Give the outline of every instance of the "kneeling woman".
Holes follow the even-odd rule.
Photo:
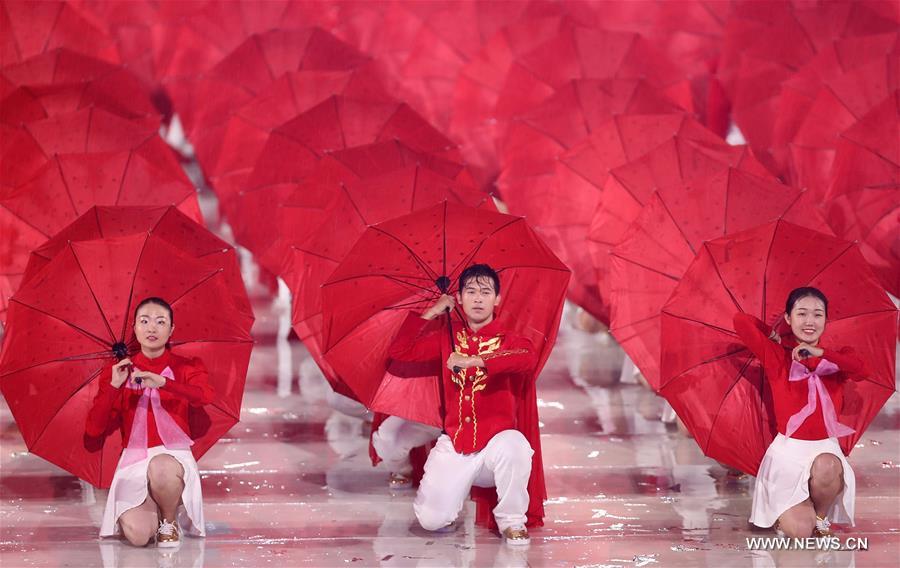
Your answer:
[[[760,360],[772,391],[778,434],[767,450],[758,472],[750,522],[761,527],[776,526],[776,530],[790,537],[805,537],[830,534],[830,521],[853,524],[855,492],[855,476],[838,443],[838,439],[855,431],[836,419],[842,408],[845,380],[859,380],[867,375],[866,365],[847,347],[826,346],[821,340],[826,328],[828,300],[817,288],[806,287],[793,290],[788,297],[784,317],[793,334],[783,338],[754,317],[741,313],[734,315],[734,328],[744,343]]]
[[[193,443],[189,435],[189,407],[212,403],[214,393],[208,383],[208,374],[202,362],[178,356],[170,352],[167,345],[174,329],[173,312],[169,304],[158,298],[148,298],[139,303],[135,313],[134,333],[142,349],[130,359],[124,359],[104,371],[100,377],[100,388],[89,414],[86,430],[89,436],[102,437],[120,428],[125,448],[118,463],[109,493],[100,533],[101,537],[122,534],[134,546],[143,546],[155,539],[159,547],[174,547],[180,544],[182,530],[198,536],[205,536],[200,479],[196,462],[189,448]]]

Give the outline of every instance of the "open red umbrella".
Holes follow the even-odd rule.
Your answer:
[[[853,126],[842,133],[837,146],[830,187],[825,202],[827,219],[837,235],[843,238],[858,240],[863,254],[878,276],[883,286],[895,296],[900,296],[900,242],[896,230],[900,223],[900,140],[896,134],[900,128],[900,91],[896,91]]]
[[[748,313],[773,326],[782,318],[786,296],[797,286],[816,286],[829,297],[828,321],[823,341],[826,345],[851,346],[868,365],[871,375],[858,382],[845,382],[843,408],[837,409],[839,421],[857,431],[839,440],[844,453],[848,455],[885,402],[894,393],[898,311],[853,243],[780,220],[705,243],[662,310],[662,344],[660,392],[672,405],[706,455],[753,475],[776,432],[771,405],[771,392],[758,361],[738,339],[731,320],[736,312]]]
[[[896,32],[898,23],[896,10],[886,9],[887,3],[845,0],[813,5],[807,5],[790,2],[761,2],[742,0],[731,3],[723,34],[722,56],[719,61],[717,73],[731,101],[733,119],[758,157],[775,172],[781,174],[771,150],[774,146],[774,128],[779,116],[779,96],[782,84],[792,78],[796,72],[839,39]]]
[[[16,133],[19,139],[30,141],[30,146],[9,149],[14,154],[28,148],[22,169],[12,172],[17,185],[0,184],[0,256],[4,261],[0,266],[0,278],[18,279],[23,271],[30,251],[95,205],[175,205],[192,219],[203,223],[196,192],[173,152],[150,126],[148,121],[140,122],[131,121],[95,108],[89,108],[71,113],[65,113],[24,126]]]
[[[472,263],[487,263],[500,273],[502,284],[502,306],[496,317],[508,320],[510,327],[529,338],[540,351],[540,370],[555,340],[569,272],[538,237],[522,218],[450,203],[444,203],[368,228],[322,286],[325,358],[364,403],[374,410],[426,423],[440,425],[438,392],[434,378],[385,380],[387,349],[394,334],[408,312],[423,311],[445,291],[455,293],[455,278]],[[402,394],[410,388],[424,398],[413,399]],[[438,282],[444,275],[449,281]]]
[[[272,129],[316,105],[329,96],[340,93],[364,92],[361,83],[375,83],[356,77],[371,61],[321,28],[302,28],[293,30],[276,29],[252,35],[202,77],[189,77],[176,84],[171,81],[167,85],[185,129],[207,177],[214,179],[230,171],[252,167]]]
[[[764,177],[770,177],[765,169],[754,157],[747,147],[727,145],[725,141],[709,132],[698,128],[685,128],[643,155],[607,171],[592,165],[595,178],[603,181],[587,234],[586,246],[597,272],[600,298],[608,305],[610,292],[608,276],[610,259],[609,251],[621,238],[655,191],[677,191],[695,180],[709,178],[729,168],[736,168]]]
[[[456,184],[452,180],[422,166],[412,164],[387,170],[380,174],[355,179],[347,177],[322,183],[303,184],[283,207],[282,223],[302,228],[306,234],[289,243],[283,255],[286,261],[283,276],[293,295],[292,325],[336,391],[346,394],[351,392],[323,357],[322,300],[322,285],[348,253],[367,227],[445,202],[495,211],[495,207],[490,197],[473,187]]]
[[[58,47],[66,47],[81,53],[116,63],[119,59],[114,39],[105,33],[101,22],[77,10],[72,2],[60,1],[31,2],[23,0],[7,0],[0,5],[0,54],[0,66],[5,66],[34,56]]]
[[[610,251],[609,300],[612,307],[610,330],[653,388],[659,389],[660,325],[660,311],[705,241],[745,230],[770,221],[782,219],[816,231],[831,232],[817,208],[817,204],[809,193],[729,167],[709,178],[699,179],[682,187],[660,189],[651,197],[620,240]]]
[[[234,230],[237,241],[256,253],[263,253],[277,236],[271,234],[272,226],[266,218],[265,211],[270,210],[287,197],[299,183],[312,173],[321,160],[333,152],[374,143],[396,140],[416,152],[427,155],[436,160],[460,161],[457,150],[453,143],[404,103],[379,100],[362,100],[339,96],[333,96],[272,131],[251,173],[246,176],[237,176],[227,183],[239,183],[238,187],[228,189],[222,206]],[[262,239],[257,236],[266,233]]]
[[[42,119],[57,114],[94,106],[127,118],[151,117],[160,113],[153,103],[153,94],[150,88],[142,82],[126,68],[74,52],[66,48],[59,48],[36,56],[20,63],[4,67],[0,72],[0,120],[15,125]]]
[[[200,242],[190,242],[183,249],[160,237],[157,230],[107,238],[67,243],[49,262],[30,274],[11,302],[0,368],[0,386],[29,451],[102,488],[110,484],[122,447],[122,439],[114,434],[103,441],[84,439],[86,418],[99,387],[97,381],[102,369],[115,363],[115,351],[139,349],[130,327],[135,304],[147,296],[162,296],[173,305],[176,323],[171,349],[182,356],[201,358],[208,368],[217,399],[192,421],[193,453],[199,458],[238,421],[246,371],[252,346],[249,332],[254,318],[238,272],[235,250],[209,233],[203,241],[212,248],[195,257]]]

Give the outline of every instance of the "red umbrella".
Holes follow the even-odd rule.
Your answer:
[[[445,203],[368,228],[322,286],[325,358],[365,404],[374,410],[439,426],[438,393],[434,380],[404,379],[384,382],[388,344],[408,311],[424,311],[442,292],[437,283],[438,277],[449,276],[449,291],[454,294],[455,278],[471,263],[488,263],[500,273],[503,284],[501,319],[508,318],[510,327],[532,340],[541,353],[539,371],[548,356],[555,339],[569,272],[528,226],[524,219],[487,210]],[[400,394],[408,387],[426,398],[413,400]]]
[[[503,169],[497,181],[498,192],[511,213],[525,215],[551,247],[573,270],[570,298],[598,318],[608,322],[608,312],[599,300],[595,291],[596,275],[584,245],[591,214],[596,207],[599,193],[580,184],[565,180],[560,158],[565,152],[597,130],[599,137],[615,137],[615,122],[609,119],[620,114],[677,112],[682,109],[642,80],[579,80],[571,82],[542,104],[512,121],[501,156]]]
[[[779,171],[788,176],[793,185],[812,189],[820,196],[824,195],[835,146],[840,133],[888,95],[890,83],[895,82],[890,70],[897,67],[896,57],[887,57],[897,47],[898,33],[890,33],[847,38],[835,41],[782,84],[777,103],[777,115],[773,130],[772,154]]]
[[[333,96],[272,131],[252,172],[247,176],[237,176],[227,183],[238,183],[239,193],[229,200],[227,189],[223,208],[234,229],[237,240],[255,252],[261,252],[276,238],[271,234],[260,240],[254,238],[255,228],[266,224],[264,212],[286,198],[294,190],[293,185],[303,181],[328,154],[344,149],[397,139],[415,152],[430,155],[435,159],[458,161],[458,153],[453,143],[405,104],[393,101],[358,100],[340,96]]]
[[[776,219],[783,219],[817,231],[830,232],[811,195],[782,184],[729,167],[707,179],[699,179],[685,186],[659,190],[651,197],[620,240],[610,251],[609,300],[612,307],[610,327],[618,342],[639,368],[651,387],[659,389],[660,331],[660,311],[705,241],[742,231]]]
[[[767,171],[755,158],[747,147],[727,145],[720,137],[714,141],[706,137],[692,138],[696,131],[689,136],[675,135],[643,156],[610,170],[602,189],[597,207],[588,230],[587,245],[599,276],[598,284],[601,298],[608,298],[610,291],[607,275],[609,270],[609,249],[617,244],[653,193],[658,190],[675,190],[696,180],[710,177],[729,168],[737,168],[762,177],[770,177]]]
[[[835,233],[843,238],[858,240],[864,256],[875,271],[884,287],[895,296],[900,296],[900,241],[897,237],[897,228],[900,224],[900,201],[897,196],[900,189],[900,140],[896,134],[900,129],[900,90],[895,92],[840,136],[832,173],[832,182],[825,201],[827,218]]]
[[[208,177],[213,178],[233,170],[252,167],[271,129],[319,103],[330,95],[353,89],[357,80],[354,72],[369,64],[369,59],[320,28],[302,28],[291,30],[276,29],[251,36],[201,77],[189,77],[178,83],[170,81],[167,85],[187,134]]]
[[[188,243],[187,249],[178,248],[153,231],[108,238],[68,243],[45,265],[29,276],[12,299],[0,366],[0,387],[29,450],[79,477],[101,487],[109,486],[122,448],[122,438],[114,435],[101,442],[84,438],[86,417],[99,387],[97,381],[102,369],[115,362],[114,350],[125,346],[132,353],[138,348],[130,328],[135,303],[148,296],[164,297],[172,303],[177,321],[172,351],[185,357],[201,357],[210,371],[210,382],[217,394],[215,401],[204,408],[209,421],[194,433],[193,453],[198,459],[239,420],[245,375],[253,342],[248,333],[254,319],[236,265],[235,251],[224,242],[207,233],[203,242],[211,246],[199,259],[192,254],[200,243]]]
[[[777,172],[776,162],[770,151],[774,145],[774,126],[779,116],[778,99],[782,83],[790,79],[796,71],[814,59],[818,53],[828,50],[834,41],[843,38],[896,32],[898,23],[896,11],[892,14],[879,2],[836,1],[818,5],[806,5],[789,2],[758,2],[745,0],[732,3],[723,35],[722,55],[718,67],[718,74],[731,100],[733,118],[749,144],[764,163]]]
[[[185,88],[173,91],[173,98],[188,132],[199,126],[216,123],[225,119],[228,113],[263,92],[272,82],[289,73],[304,70],[349,70],[367,62],[368,58],[324,29],[313,27],[291,29],[277,28],[254,34],[246,38],[202,76],[181,78],[183,83],[168,82],[167,87],[179,86]]]
[[[823,341],[834,346],[850,345],[868,365],[872,375],[859,382],[845,382],[843,408],[837,409],[839,421],[857,431],[839,440],[844,453],[848,455],[894,390],[895,348],[897,340],[898,312],[853,243],[780,220],[705,243],[662,310],[661,393],[672,405],[707,456],[754,475],[767,448],[776,433],[771,406],[771,391],[754,356],[739,342],[731,321],[736,312],[750,313],[771,326],[782,319],[785,297],[797,286],[816,286],[829,297],[828,323]]]
[[[0,70],[0,99],[0,120],[14,125],[46,118],[52,115],[73,111],[90,106],[95,106],[127,118],[149,117],[160,114],[153,104],[151,90],[126,68],[74,52],[66,48],[59,48],[36,56],[20,63],[5,67]]]
[[[336,391],[355,397],[323,357],[322,302],[321,287],[368,227],[445,202],[495,211],[494,203],[488,196],[472,187],[459,185],[435,172],[419,165],[411,164],[375,175],[354,179],[348,176],[325,183],[303,184],[285,204],[281,224],[299,227],[305,234],[293,241],[282,243],[289,246],[280,257],[284,259],[283,276],[293,295],[292,325]]]
[[[58,47],[65,47],[84,54],[115,63],[119,60],[114,40],[104,32],[101,22],[75,9],[71,2],[57,1],[31,2],[20,0],[7,0],[0,5],[0,56],[0,66],[5,66],[34,56]]]
[[[18,138],[30,142],[26,167],[10,176],[17,185],[0,186],[0,256],[5,260],[0,266],[0,278],[19,279],[31,250],[95,205],[175,205],[192,219],[203,223],[195,189],[186,176],[173,152],[147,123],[136,123],[97,109],[86,109],[72,113],[66,113],[25,126],[17,134]],[[13,146],[11,153],[22,150]]]

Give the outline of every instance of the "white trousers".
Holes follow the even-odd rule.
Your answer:
[[[531,462],[533,450],[525,437],[518,430],[504,430],[493,437],[482,451],[467,455],[456,452],[449,437],[445,434],[440,436],[435,447],[430,452],[424,468],[424,474],[414,504],[414,510],[421,526],[427,530],[437,530],[453,523],[461,511],[473,485],[480,487],[497,487],[498,503],[493,512],[500,532],[510,527],[525,524],[529,500],[527,487],[531,472]]]
[[[440,429],[394,416],[390,416],[382,422],[378,429],[372,436],[372,444],[377,454],[384,462],[389,471],[410,476],[412,469],[409,459],[409,452],[414,448],[431,442],[440,436]]]

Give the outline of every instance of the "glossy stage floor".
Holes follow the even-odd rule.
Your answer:
[[[542,442],[548,493],[545,527],[532,531],[532,545],[521,550],[504,545],[496,535],[473,524],[474,507],[468,506],[450,532],[429,533],[419,528],[412,511],[413,490],[390,491],[387,470],[371,467],[368,455],[369,426],[365,418],[335,411],[329,388],[300,342],[289,340],[289,302],[285,290],[276,298],[249,284],[257,319],[253,332],[257,342],[251,361],[240,423],[200,460],[208,537],[185,540],[178,552],[162,554],[153,546],[139,549],[97,536],[106,495],[27,452],[7,406],[0,401],[0,567],[7,568],[50,566],[190,567],[213,566],[356,566],[577,566],[584,567],[753,566],[897,566],[900,555],[900,397],[895,393],[851,455],[857,481],[856,527],[839,527],[839,536],[869,537],[867,551],[749,551],[746,538],[774,535],[748,525],[753,478],[736,478],[700,452],[696,444],[674,425],[662,422],[663,401],[635,381],[621,350],[607,333],[592,334],[575,329],[576,310],[567,308],[556,349],[539,379]],[[206,190],[200,194],[205,217],[227,239],[228,229],[217,224],[215,198]],[[245,281],[255,282],[252,262],[245,258]]]

